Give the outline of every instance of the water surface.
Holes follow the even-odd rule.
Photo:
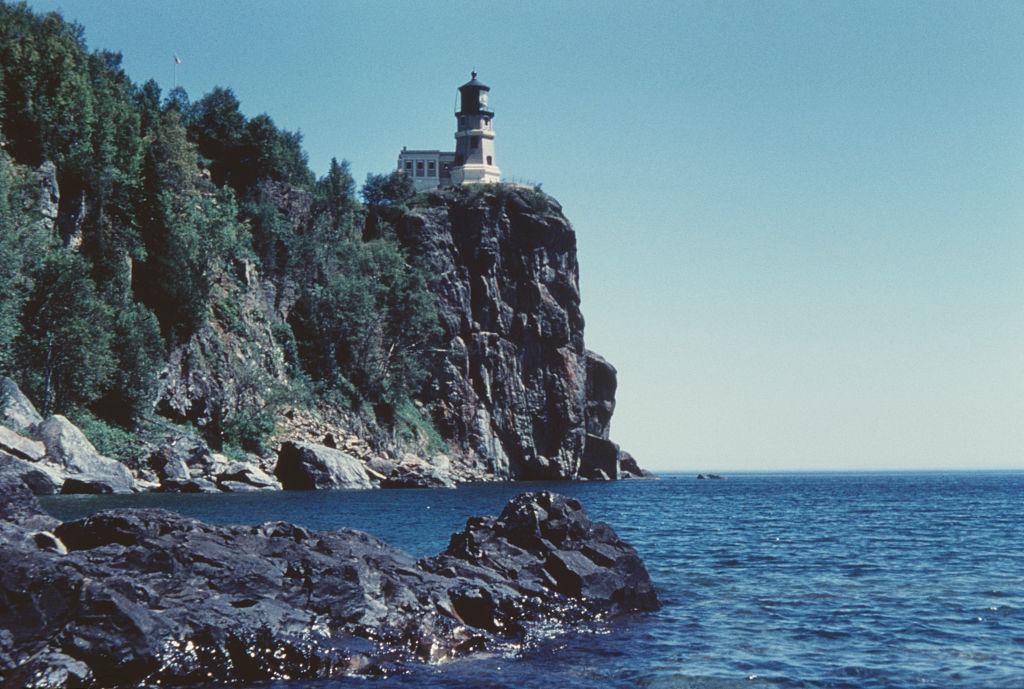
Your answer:
[[[210,522],[251,524],[281,519],[317,529],[352,527],[367,531],[419,556],[441,551],[469,515],[498,513],[509,497],[527,490],[555,490],[581,499],[591,516],[609,523],[644,556],[665,607],[658,613],[634,616],[612,625],[576,629],[543,642],[516,657],[472,659],[413,671],[410,675],[380,680],[356,679],[262,685],[279,689],[416,688],[465,687],[579,689],[642,687],[665,689],[763,687],[1024,689],[1024,473],[911,473],[903,474],[740,474],[723,481],[698,481],[691,475],[664,476],[663,480],[608,483],[535,483],[471,485],[454,490],[400,490],[261,493],[206,495],[66,496],[45,499],[45,507],[64,520],[114,506],[163,506]]]

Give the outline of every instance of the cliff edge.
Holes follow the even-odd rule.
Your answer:
[[[605,359],[585,349],[575,231],[556,200],[534,189],[501,186],[445,189],[419,196],[395,227],[400,242],[431,274],[430,290],[436,295],[443,334],[441,350],[423,394],[437,428],[460,459],[502,479],[619,478],[619,449],[608,439],[616,385],[616,371]]]

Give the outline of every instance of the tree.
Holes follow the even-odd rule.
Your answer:
[[[395,206],[407,204],[415,195],[415,188],[411,178],[400,171],[395,171],[389,174],[383,175],[368,174],[362,190],[362,195],[365,203],[371,206]]]
[[[88,264],[80,255],[61,250],[50,255],[34,279],[33,289],[26,304],[22,318],[22,329],[17,342],[18,363],[24,373],[23,380],[30,394],[41,403],[41,411],[45,415],[85,406],[97,399],[108,387],[117,365],[111,350],[112,330],[112,316],[110,308],[101,300],[88,273]]]
[[[422,273],[407,264],[404,256],[394,243],[386,240],[375,240],[370,242],[353,241],[342,246],[316,282],[307,288],[293,312],[292,321],[301,360],[310,377],[332,387],[352,387],[364,398],[372,402],[395,403],[419,387],[427,371],[425,359],[438,332],[436,309],[433,297],[426,289],[426,282]]]
[[[189,138],[197,144],[199,154],[208,160],[213,181],[219,185],[232,182],[232,177],[237,175],[240,168],[241,146],[245,130],[246,120],[240,109],[240,103],[231,89],[217,87],[197,102],[191,109],[188,125]]]
[[[229,189],[217,189],[199,175],[195,147],[188,141],[177,111],[169,110],[162,114],[159,126],[151,135],[145,161],[141,221],[146,258],[133,273],[133,287],[141,299],[156,315],[166,336],[173,342],[181,342],[205,322],[207,316],[211,281],[215,268],[221,262],[245,252],[233,194]]]
[[[7,155],[0,151],[0,372],[14,373],[15,355],[15,343],[21,330],[21,313],[34,283],[34,276],[55,246],[54,238],[46,224],[30,210],[39,204],[35,195],[40,193],[39,185],[31,175],[19,174]]]

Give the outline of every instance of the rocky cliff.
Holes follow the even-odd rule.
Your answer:
[[[538,191],[502,185],[494,188],[456,189],[433,192],[401,219],[397,236],[415,259],[423,263],[433,277],[431,289],[436,294],[444,333],[442,351],[424,394],[439,430],[463,461],[478,465],[498,478],[531,479],[569,479],[583,474],[598,477],[600,468],[587,463],[587,444],[599,440],[608,443],[609,422],[614,408],[615,368],[584,347],[584,319],[581,312],[575,232],[556,200]],[[617,478],[616,446],[611,463],[602,470],[607,478]]]

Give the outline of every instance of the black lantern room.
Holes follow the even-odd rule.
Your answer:
[[[459,87],[460,97],[460,109],[456,114],[460,116],[478,114],[485,114],[494,116],[489,104],[489,94],[490,88],[477,79],[477,73],[473,71],[469,82]]]

